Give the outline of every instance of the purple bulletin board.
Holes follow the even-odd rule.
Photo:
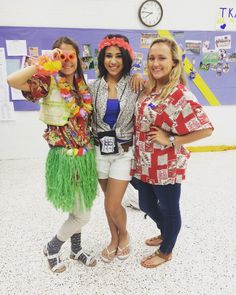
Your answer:
[[[184,64],[188,59],[193,68],[191,73],[187,73],[188,85],[199,101],[203,105],[214,105],[207,97],[209,88],[218,103],[216,105],[232,105],[236,104],[236,32],[202,31],[168,31],[174,38],[182,50],[182,59]],[[81,55],[86,61],[88,57],[96,67],[96,53],[99,42],[106,35],[110,33],[122,34],[127,36],[135,52],[140,56],[134,63],[133,72],[139,72],[145,75],[145,68],[148,45],[150,42],[150,35],[155,35],[162,31],[146,30],[124,30],[61,28],[20,27],[0,27],[0,47],[5,47],[6,57],[7,61],[13,59],[22,60],[23,57],[17,56],[7,56],[6,40],[26,40],[27,48],[37,47],[40,55],[42,50],[47,50],[51,49],[51,45],[59,36],[67,36],[77,41],[80,47]],[[12,100],[11,91],[9,100],[13,102],[15,111],[35,110],[39,109],[39,105],[23,100]],[[96,79],[96,72],[93,66],[88,66],[83,72],[91,79]],[[198,84],[194,82],[197,74],[201,77]]]

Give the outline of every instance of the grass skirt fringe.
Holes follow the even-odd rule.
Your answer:
[[[91,150],[82,156],[70,156],[66,154],[66,150],[63,148],[51,148],[48,154],[46,164],[46,183],[47,197],[50,202],[52,202],[56,209],[60,209],[65,212],[72,212],[76,199],[79,198],[80,206],[82,210],[90,209],[96,196],[97,190],[97,177],[95,157],[94,150]]]

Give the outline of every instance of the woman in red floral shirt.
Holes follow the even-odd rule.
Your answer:
[[[160,235],[146,240],[146,244],[150,246],[159,246],[159,249],[150,256],[142,258],[141,264],[143,267],[152,268],[172,259],[172,251],[176,242],[177,237],[181,227],[181,216],[179,206],[179,202],[181,191],[181,183],[185,178],[186,163],[189,156],[189,152],[182,144],[190,143],[211,135],[213,130],[213,127],[203,110],[201,105],[198,104],[194,96],[185,86],[186,82],[182,62],[178,52],[178,47],[174,41],[166,38],[159,38],[153,42],[149,50],[147,63],[148,71],[148,80],[146,88],[137,101],[135,117],[135,158],[132,169],[132,175],[139,180],[139,201],[140,209],[144,211],[156,224],[160,231]]]
[[[12,74],[8,78],[9,85],[22,91],[27,100],[34,102],[38,102],[41,106],[40,111],[40,118],[47,126],[44,136],[50,147],[46,164],[46,179],[47,197],[56,208],[69,213],[69,217],[63,224],[53,239],[47,243],[44,249],[44,253],[47,257],[50,269],[54,272],[61,272],[65,270],[65,265],[60,259],[59,252],[63,243],[70,238],[71,240],[71,252],[70,257],[79,261],[88,266],[96,266],[96,259],[92,256],[84,252],[81,247],[81,229],[89,220],[91,207],[96,196],[97,186],[97,177],[94,150],[94,146],[90,143],[89,120],[92,111],[91,100],[91,96],[86,85],[81,67],[78,46],[75,42],[67,37],[61,37],[55,41],[52,47],[54,49],[51,55],[43,56],[39,57],[37,63]]]

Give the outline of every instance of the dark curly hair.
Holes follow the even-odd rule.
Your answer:
[[[122,76],[125,76],[130,74],[130,72],[132,65],[132,59],[128,51],[125,49],[121,47],[119,47],[122,57],[124,67],[122,71]],[[107,47],[109,47],[110,46],[106,46],[99,52],[98,59],[99,78],[108,76],[107,75],[107,71],[104,65],[105,53]],[[115,37],[116,38],[121,38],[128,43],[129,43],[129,41],[127,37],[123,35],[119,34],[109,34],[105,36],[104,39],[107,38],[111,39]]]

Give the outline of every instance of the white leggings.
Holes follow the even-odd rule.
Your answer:
[[[83,226],[89,222],[91,210],[87,208],[87,211],[82,211],[80,208],[79,201],[76,201],[75,204],[73,211],[69,214],[68,218],[63,224],[59,230],[57,234],[58,239],[62,241],[65,241],[69,239],[72,235],[76,233],[80,233]]]

